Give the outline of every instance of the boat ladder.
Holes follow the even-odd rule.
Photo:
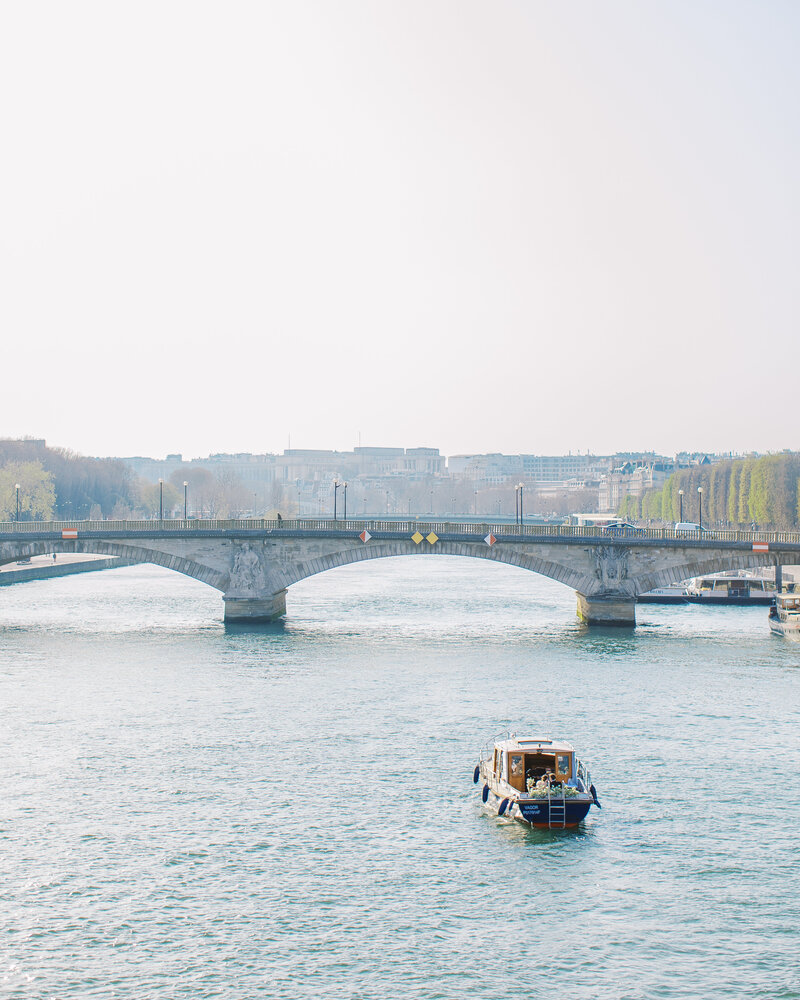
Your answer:
[[[566,826],[566,794],[562,791],[561,797],[555,797],[548,793],[549,812],[548,825],[548,829],[564,829]]]

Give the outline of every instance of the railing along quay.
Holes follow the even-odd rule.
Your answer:
[[[491,533],[498,539],[530,540],[565,539],[584,539],[609,543],[634,544],[638,542],[725,543],[755,543],[800,545],[800,532],[720,529],[677,531],[673,528],[638,528],[620,531],[595,527],[557,524],[525,524],[409,519],[404,521],[375,519],[343,520],[305,518],[276,520],[257,519],[164,519],[82,521],[78,520],[50,522],[38,521],[0,522],[0,536],[39,535],[62,537],[65,532],[96,536],[109,534],[144,535],[189,534],[286,534],[357,535],[366,530],[372,535],[393,538],[408,537],[419,531],[424,537],[433,531],[438,537],[455,536],[482,539]]]

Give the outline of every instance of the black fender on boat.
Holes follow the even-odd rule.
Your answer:
[[[509,798],[505,798],[501,801],[498,812],[498,815],[502,817],[505,813],[509,803]]]
[[[595,787],[592,783],[589,788],[589,791],[592,797],[594,805],[598,808],[602,808],[598,800],[596,791]]]
[[[488,785],[484,785],[482,792],[482,800],[485,804],[487,802],[490,790]]]
[[[477,784],[477,783],[479,779],[480,771],[480,767],[476,766],[474,770],[473,777],[473,783]]]

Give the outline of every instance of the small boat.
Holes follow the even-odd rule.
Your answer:
[[[541,829],[560,829],[576,827],[586,816],[592,804],[601,807],[588,770],[578,759],[571,744],[546,738],[520,737],[513,733],[497,738],[483,749],[472,778],[476,784],[482,779],[482,800],[486,807],[500,816],[507,816]]]
[[[640,595],[636,598],[637,602],[642,603],[673,604],[682,604],[687,603],[688,592],[687,587],[687,583],[678,583],[658,588],[657,588]]]
[[[784,635],[789,634],[795,634],[800,635],[800,594],[794,593],[783,593],[778,595],[770,608],[768,617],[770,628],[775,633]]]

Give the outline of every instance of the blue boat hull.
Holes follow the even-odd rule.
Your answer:
[[[512,815],[517,816],[537,828],[562,828],[562,821],[565,828],[577,826],[587,815],[591,805],[591,801],[567,799],[563,816],[560,808],[556,810],[552,827],[550,821],[550,803],[546,800],[519,802],[515,804],[515,808]]]

